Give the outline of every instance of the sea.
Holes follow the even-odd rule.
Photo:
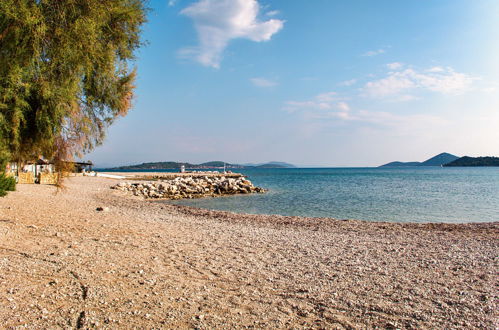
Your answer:
[[[453,223],[492,222],[499,221],[499,167],[404,167],[402,168],[289,168],[267,169],[260,168],[236,169],[240,173],[245,174],[254,185],[268,189],[268,193],[170,201],[166,202],[214,210],[221,210],[254,214],[275,214],[292,216],[325,217],[340,219],[355,219],[371,221],[406,222],[438,222]]]
[[[499,221],[499,167],[474,167],[464,168],[436,167],[408,167],[406,168],[290,168],[268,169],[245,169],[236,171],[247,175],[254,185],[268,189],[266,194],[239,195],[213,198],[178,200],[169,203],[215,210],[220,210],[256,214],[275,214],[292,216],[325,217],[340,219],[356,219],[372,221],[407,222],[440,222],[451,223],[492,222]]]

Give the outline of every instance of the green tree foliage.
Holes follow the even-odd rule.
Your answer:
[[[129,66],[134,57],[134,52],[141,44],[140,38],[141,26],[145,21],[146,10],[144,0],[0,0],[0,159],[3,164],[9,160],[21,162],[43,156],[49,159],[66,159],[81,155],[102,142],[106,128],[119,116],[125,115],[130,108],[134,88],[135,70]]]
[[[4,173],[0,173],[0,197],[2,197],[6,195],[7,193],[7,191],[14,191],[15,189],[16,182],[14,177],[7,177]]]

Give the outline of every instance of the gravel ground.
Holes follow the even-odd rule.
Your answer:
[[[18,190],[0,200],[0,327],[9,328],[337,328],[498,328],[498,281],[499,223],[454,225],[446,224],[403,224],[238,214],[176,206],[143,200],[108,188],[117,181],[103,178],[76,177],[67,180],[65,190],[57,194],[54,187],[39,185],[18,185]],[[99,212],[97,207],[110,208]]]

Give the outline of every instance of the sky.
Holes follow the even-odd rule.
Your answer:
[[[257,163],[271,161],[284,161],[300,166],[376,166],[392,161],[422,161],[441,152],[447,152],[460,156],[499,156],[499,0],[441,0],[437,1],[359,0],[151,0],[147,23],[144,27],[143,38],[147,43],[137,53],[136,65],[138,73],[133,109],[109,128],[105,142],[85,157],[101,167],[159,161],[179,161],[195,163],[218,160],[234,163]]]

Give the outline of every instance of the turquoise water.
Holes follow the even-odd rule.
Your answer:
[[[242,195],[225,197],[175,201],[170,203],[199,207],[209,209],[258,214],[274,214],[298,216],[327,217],[342,219],[357,219],[377,221],[420,222],[447,222],[451,223],[499,221],[499,168],[449,168],[433,167],[429,168],[413,167],[407,168],[326,168],[304,169],[251,169],[238,171],[248,176],[255,185],[269,189],[267,194]]]

